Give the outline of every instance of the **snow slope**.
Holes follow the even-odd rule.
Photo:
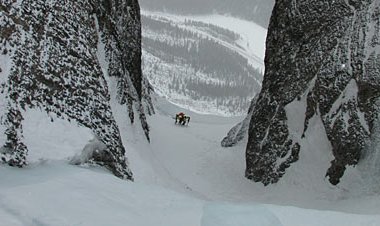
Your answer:
[[[265,47],[267,32],[267,30],[253,22],[231,17],[220,15],[214,14],[216,15],[204,16],[195,16],[191,18],[194,20],[212,24],[222,27],[235,32],[239,34],[243,37],[239,44],[245,49],[247,58],[250,59],[252,64],[258,66],[262,70],[264,70],[264,64],[263,62],[265,54]]]
[[[328,183],[312,184],[300,184],[305,178],[286,178],[276,185],[268,187],[252,183],[244,178],[244,146],[225,149],[220,147],[220,141],[230,127],[242,118],[226,118],[187,112],[192,118],[189,127],[176,126],[171,116],[176,112],[183,110],[157,97],[156,104],[158,114],[148,119],[151,126],[151,144],[147,143],[140,125],[130,125],[126,117],[122,117],[125,111],[121,106],[113,106],[127,152],[136,181],[134,183],[118,179],[104,169],[91,166],[72,166],[67,163],[75,154],[80,155],[80,150],[74,151],[78,144],[70,142],[62,146],[59,157],[33,161],[27,168],[21,169],[0,165],[0,225],[27,225],[35,226],[82,225],[95,226],[99,225],[168,226],[289,226],[367,225],[371,226],[380,225],[380,198],[378,193],[371,195],[350,190],[346,187],[331,187]],[[29,132],[28,136],[31,143],[40,143],[44,138]],[[72,134],[71,139],[89,139],[88,134]],[[53,151],[54,147],[47,149],[39,145],[40,154]],[[65,135],[65,128],[60,128],[55,136]],[[40,120],[36,115],[31,122]]]

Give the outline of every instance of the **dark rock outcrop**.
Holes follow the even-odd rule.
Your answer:
[[[379,113],[374,106],[380,95],[380,0],[350,1],[345,0],[325,1],[317,1],[311,0],[305,1],[277,0],[272,15],[268,32],[265,62],[266,69],[262,89],[253,112],[249,132],[249,139],[246,152],[246,177],[255,181],[267,184],[277,182],[284,174],[287,168],[299,159],[299,153],[308,147],[301,142],[309,128],[309,123],[312,118],[319,117],[328,139],[331,144],[334,157],[330,168],[326,169],[326,175],[332,184],[338,184],[348,165],[354,165],[358,163],[369,139],[373,132],[373,124]],[[306,107],[301,117],[290,114],[291,103],[303,102]],[[295,120],[302,120],[303,128],[301,132],[293,131],[290,123]]]
[[[64,119],[76,121],[79,125],[90,128],[105,148],[101,150],[94,150],[93,156],[90,161],[108,168],[118,177],[132,179],[132,173],[129,169],[118,127],[114,119],[110,104],[110,96],[105,76],[100,66],[97,56],[99,37],[97,26],[99,25],[101,32],[102,42],[106,44],[106,57],[109,64],[108,72],[110,77],[117,77],[120,104],[128,104],[131,120],[133,120],[133,111],[132,104],[136,102],[144,128],[148,136],[148,126],[145,121],[145,117],[141,103],[143,90],[142,84],[141,61],[141,34],[138,1],[91,0],[77,1],[59,1],[55,0],[45,1],[26,0],[22,1],[2,0],[0,6],[0,54],[9,58],[13,64],[5,81],[1,86],[1,91],[5,97],[6,108],[2,123],[6,128],[5,134],[7,138],[0,155],[2,160],[10,165],[21,167],[27,164],[26,156],[28,149],[23,140],[23,112],[30,108],[36,108]]]

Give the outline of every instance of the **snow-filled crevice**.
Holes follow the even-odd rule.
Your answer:
[[[334,158],[331,151],[332,149],[331,144],[328,138],[319,110],[318,109],[315,115],[307,121],[308,125],[305,130],[307,103],[307,98],[310,91],[315,87],[316,76],[309,84],[308,88],[300,98],[293,101],[286,106],[285,107],[287,119],[287,123],[289,132],[289,136],[293,141],[293,145],[297,142],[300,146],[299,160],[297,162],[293,163],[287,173],[290,174],[284,176],[285,180],[290,180],[296,183],[307,183],[306,186],[311,188],[319,184],[323,184],[325,180],[326,169],[329,167],[330,163]],[[279,165],[288,158],[286,157],[277,160],[277,165]]]
[[[359,93],[358,86],[356,80],[352,79],[347,85],[339,97],[334,103],[326,117],[333,119],[332,120],[331,126],[333,126],[338,117],[341,115],[341,106],[342,106],[351,102],[355,103],[356,107],[358,104],[358,91]],[[357,115],[361,125],[366,131],[368,134],[369,132],[369,127],[367,121],[365,120],[365,116],[363,112],[362,113],[358,107],[357,111]],[[343,114],[345,122],[346,130],[347,132],[347,126],[349,126],[349,118],[351,117],[347,112]]]

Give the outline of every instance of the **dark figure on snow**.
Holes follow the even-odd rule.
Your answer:
[[[175,120],[175,124],[186,125],[184,124],[188,125],[190,121],[190,117],[185,115],[183,112],[179,112],[181,113],[176,114]]]

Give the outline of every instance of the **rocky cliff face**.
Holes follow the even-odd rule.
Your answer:
[[[310,144],[302,141],[318,138],[308,137],[308,131],[319,126],[327,137],[330,144],[333,159],[326,171],[326,175],[332,184],[338,184],[347,166],[357,164],[361,159],[362,154],[374,134],[374,124],[379,114],[376,102],[380,96],[380,1],[376,0],[353,1],[349,0],[317,1],[277,0],[274,8],[269,27],[265,62],[266,70],[262,89],[253,112],[249,130],[249,139],[246,152],[246,178],[266,184],[277,182],[285,173],[287,168],[299,159],[300,153],[310,148]]]
[[[151,89],[149,83],[142,77],[141,60],[141,23],[140,8],[137,0],[127,1],[120,1],[101,0],[93,2],[97,17],[101,34],[101,40],[105,45],[105,50],[108,63],[108,75],[117,79],[117,99],[120,104],[128,106],[129,116],[132,123],[134,122],[134,108],[138,110],[140,120],[146,136],[149,141],[149,128],[146,122],[143,107],[147,107],[149,113],[154,112],[149,93]],[[146,105],[141,105],[146,102]]]
[[[0,6],[0,52],[3,63],[0,70],[2,99],[6,107],[2,111],[2,123],[5,128],[6,141],[1,150],[1,159],[10,165],[22,167],[27,164],[27,156],[28,148],[23,141],[23,113],[31,108],[37,108],[63,119],[76,121],[79,125],[90,128],[97,139],[104,144],[104,149],[95,149],[89,161],[109,168],[117,177],[132,179],[132,174],[128,167],[125,152],[115,120],[110,105],[110,95],[105,76],[115,77],[118,83],[117,91],[120,104],[128,104],[131,121],[133,121],[133,105],[137,106],[144,129],[148,136],[148,127],[146,123],[142,105],[142,100],[149,103],[149,97],[142,85],[141,62],[141,34],[138,1],[91,0],[79,1],[59,1],[55,0],[43,1],[26,0],[20,1],[2,0]],[[98,57],[98,46],[101,41],[105,46],[105,59],[108,63],[108,70],[101,69]]]

